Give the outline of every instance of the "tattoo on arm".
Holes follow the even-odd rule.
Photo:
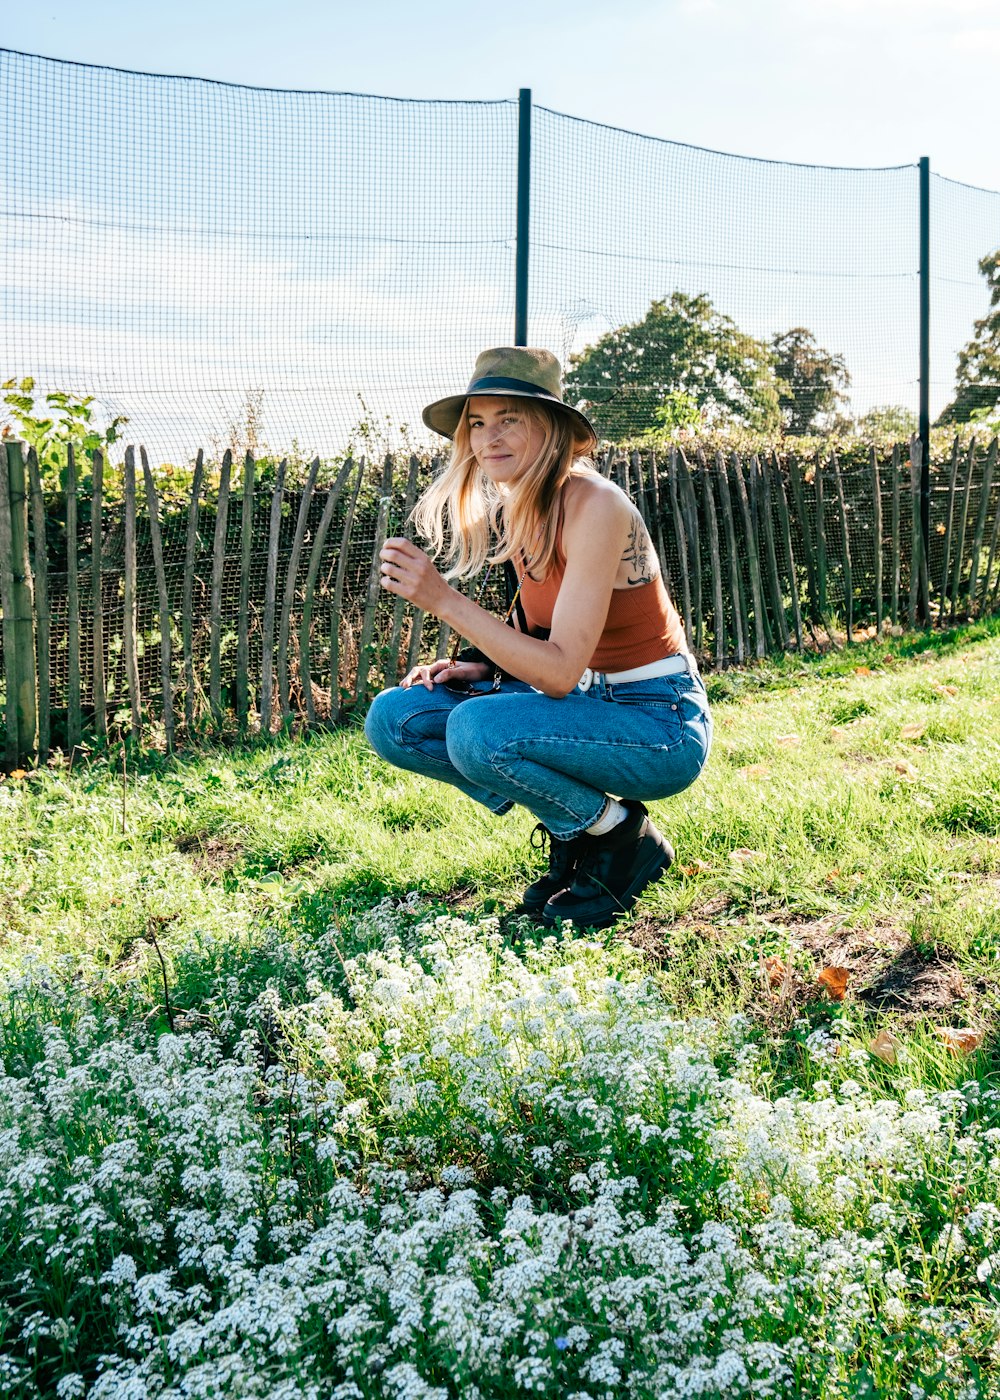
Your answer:
[[[628,543],[623,554],[623,560],[628,566],[629,573],[628,584],[633,587],[651,582],[655,575],[649,538],[637,514],[631,521]]]

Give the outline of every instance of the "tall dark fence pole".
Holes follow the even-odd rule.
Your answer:
[[[20,441],[12,441],[7,446],[12,589],[11,594],[16,680],[15,693],[17,714],[19,761],[26,762],[35,751],[37,731],[36,677],[34,630],[34,603],[28,549],[28,501],[26,483],[25,458]]]
[[[930,505],[930,303],[929,269],[930,265],[930,166],[928,157],[921,157],[919,163],[919,217],[920,221],[919,306],[920,327],[919,406],[919,432],[922,448],[922,459],[920,481],[920,523],[924,560],[929,559]],[[929,622],[929,615],[921,620]]]
[[[521,88],[519,92],[517,200],[516,268],[514,345],[527,346],[529,230],[530,216],[531,117],[532,109],[531,88]]]

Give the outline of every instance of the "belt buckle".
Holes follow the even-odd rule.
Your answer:
[[[595,672],[588,666],[584,671],[578,683],[578,689],[586,693],[591,687],[595,678]]]

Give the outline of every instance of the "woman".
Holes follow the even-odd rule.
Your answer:
[[[625,493],[591,467],[597,436],[584,414],[562,402],[559,362],[545,349],[501,348],[481,353],[468,389],[425,408],[423,422],[455,442],[450,464],[419,500],[413,520],[448,567],[442,575],[427,554],[403,538],[388,539],[381,552],[382,587],[441,619],[474,646],[459,657],[416,666],[400,684],[376,697],[366,721],[366,736],[379,754],[394,765],[450,783],[499,815],[520,803],[537,816],[550,867],[527,888],[517,912],[592,927],[605,927],[626,911],[673,860],[673,849],[650,820],[643,802],[676,794],[696,779],[709,752],[711,723],[704,689],[641,517]],[[508,617],[501,620],[448,583],[502,562],[508,581]]]

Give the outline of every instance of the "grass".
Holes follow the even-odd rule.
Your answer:
[[[386,767],[356,730],[133,762],[125,785],[115,753],[69,772],[62,763],[0,784],[0,1045],[5,1073],[0,1149],[0,1385],[14,1397],[237,1395],[437,1396],[466,1395],[996,1395],[1000,1221],[997,1021],[1000,1009],[1000,626],[986,623],[713,675],[715,745],[706,773],[689,792],[653,808],[679,856],[621,927],[596,936],[546,938],[504,917],[535,867],[527,812],[496,819],[457,793]]]

